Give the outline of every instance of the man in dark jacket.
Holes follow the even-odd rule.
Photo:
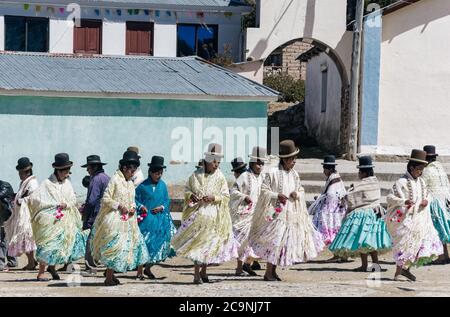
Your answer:
[[[90,178],[86,200],[83,209],[83,230],[91,229],[99,212],[102,198],[105,190],[111,178],[104,172],[103,167],[107,163],[103,163],[98,155],[91,155],[87,157],[87,163],[81,167],[88,169],[87,170],[90,176]],[[91,255],[90,244],[91,235],[90,235],[87,242],[85,258],[86,267],[90,269],[91,273],[95,274],[95,264]]]
[[[6,270],[10,267],[17,267],[17,257],[11,257],[7,255],[8,243],[3,226],[4,222],[8,220],[12,212],[12,208],[11,204],[14,199],[14,192],[10,184],[4,181],[0,181],[0,271]]]

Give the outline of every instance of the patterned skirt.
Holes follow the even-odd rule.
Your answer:
[[[163,261],[170,257],[175,256],[175,252],[171,245],[171,238],[175,235],[176,229],[174,225],[169,211],[165,211],[155,214],[149,213],[147,217],[139,224],[139,228],[143,236],[149,255],[149,259],[148,263],[155,264]]]
[[[99,215],[94,223],[91,242],[92,255],[94,260],[117,272],[124,272],[135,269],[138,266],[146,264],[149,260],[149,254],[143,237],[138,226],[136,214],[126,220],[122,220],[118,211],[112,211],[103,215]]]
[[[341,257],[355,257],[361,254],[366,254],[375,251],[381,254],[390,250],[392,245],[391,238],[387,230],[385,221],[377,216],[372,208],[354,210],[345,218],[339,231],[331,245],[329,246],[329,250],[334,254]]]
[[[341,203],[341,200],[334,196],[328,195],[321,195],[310,207],[308,211],[313,218],[313,223],[321,235],[324,243],[327,246],[331,244],[335,238],[336,235],[341,227],[342,221],[345,215],[346,211],[346,206]]]
[[[173,239],[172,244],[176,251],[177,255],[187,258],[198,264],[213,264],[222,263],[238,257],[238,252],[239,244],[234,237],[232,229],[231,218],[229,214],[225,215],[219,215],[220,212],[226,212],[213,205],[208,205],[200,207],[190,215],[187,219],[183,220],[181,225]]]
[[[40,211],[33,221],[32,226],[36,244],[37,245],[36,256],[37,260],[48,265],[60,265],[75,261],[84,257],[87,238],[89,231],[82,231],[81,218],[77,209],[73,208],[65,211],[64,217],[60,220],[56,220],[54,215],[56,211],[55,207]]]
[[[430,205],[430,211],[433,224],[435,228],[438,233],[440,240],[445,244],[450,243],[450,212],[445,203],[435,198]]]

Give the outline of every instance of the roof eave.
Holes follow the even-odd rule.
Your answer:
[[[26,90],[22,89],[20,90],[16,89],[10,90],[4,89],[0,89],[0,95],[7,96],[26,96],[49,97],[95,98],[103,98],[108,99],[112,98],[119,99],[143,99],[154,100],[158,99],[175,100],[188,100],[215,101],[219,100],[228,101],[254,101],[269,102],[278,100],[278,96],[236,96],[214,95],[200,95],[178,94],[153,94],[149,93],[147,94],[125,93],[101,92],[103,93],[95,92],[72,92],[41,90]]]
[[[80,0],[76,3],[83,7],[93,7],[97,8],[110,7],[128,9],[143,9],[156,10],[160,9],[165,10],[188,11],[193,11],[191,10],[206,12],[229,12],[245,14],[251,12],[252,8],[249,6],[198,6],[161,4],[129,3],[125,1],[121,2],[113,2],[93,3],[92,1]],[[67,5],[74,2],[73,0],[60,0],[56,1],[46,0],[11,0],[11,2],[16,2],[19,4],[27,3],[28,4],[53,5],[54,6],[58,4],[63,5]]]

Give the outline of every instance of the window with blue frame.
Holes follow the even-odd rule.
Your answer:
[[[48,52],[49,48],[49,19],[45,18],[14,16],[5,16],[4,20],[5,26],[5,50],[10,51],[44,52]]]
[[[177,27],[177,56],[181,57],[186,56],[191,56],[196,55],[208,60],[216,57],[218,49],[218,25],[206,25],[184,24],[179,24]]]

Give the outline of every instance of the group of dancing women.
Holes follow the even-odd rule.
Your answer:
[[[37,281],[49,281],[48,272],[53,280],[60,279],[56,265],[65,267],[83,258],[86,266],[85,274],[96,276],[97,270],[104,267],[105,286],[115,286],[121,283],[115,274],[136,270],[137,280],[156,279],[151,267],[177,255],[193,261],[194,267],[193,284],[209,283],[208,266],[236,260],[235,276],[255,276],[265,261],[264,280],[270,282],[282,281],[276,268],[287,267],[314,259],[327,247],[334,255],[328,262],[346,262],[348,258],[361,257],[361,266],[354,270],[364,272],[369,270],[368,257],[379,266],[379,255],[391,250],[396,266],[394,280],[417,280],[409,269],[433,262],[448,263],[447,245],[450,241],[450,184],[443,166],[436,160],[437,156],[435,146],[425,146],[423,150],[413,150],[408,160],[405,173],[392,187],[387,197],[387,209],[382,206],[380,185],[374,172],[375,167],[370,156],[359,156],[359,181],[347,188],[338,172],[335,157],[331,155],[325,157],[322,163],[326,181],[322,194],[307,208],[305,193],[298,171],[294,168],[300,151],[291,139],[279,143],[278,165],[267,164],[269,157],[265,148],[254,146],[246,164],[240,156],[231,162],[235,180],[230,189],[227,180],[219,167],[224,155],[220,144],[212,143],[187,181],[184,194],[181,225],[176,229],[170,214],[170,200],[166,183],[162,179],[165,167],[163,156],[153,156],[148,166],[148,176],[143,176],[138,147],[129,147],[124,153],[116,172],[110,178],[103,170],[105,164],[97,154],[88,156],[84,165],[89,175],[82,182],[88,188],[85,203],[79,206],[69,177],[73,163],[66,153],[56,153],[51,176],[40,184],[33,173],[33,164],[28,157],[20,158],[16,167],[21,181],[18,191],[8,204],[1,204],[2,208],[11,208],[12,214],[3,224],[9,257],[27,256],[28,262],[24,270],[38,270]]]

